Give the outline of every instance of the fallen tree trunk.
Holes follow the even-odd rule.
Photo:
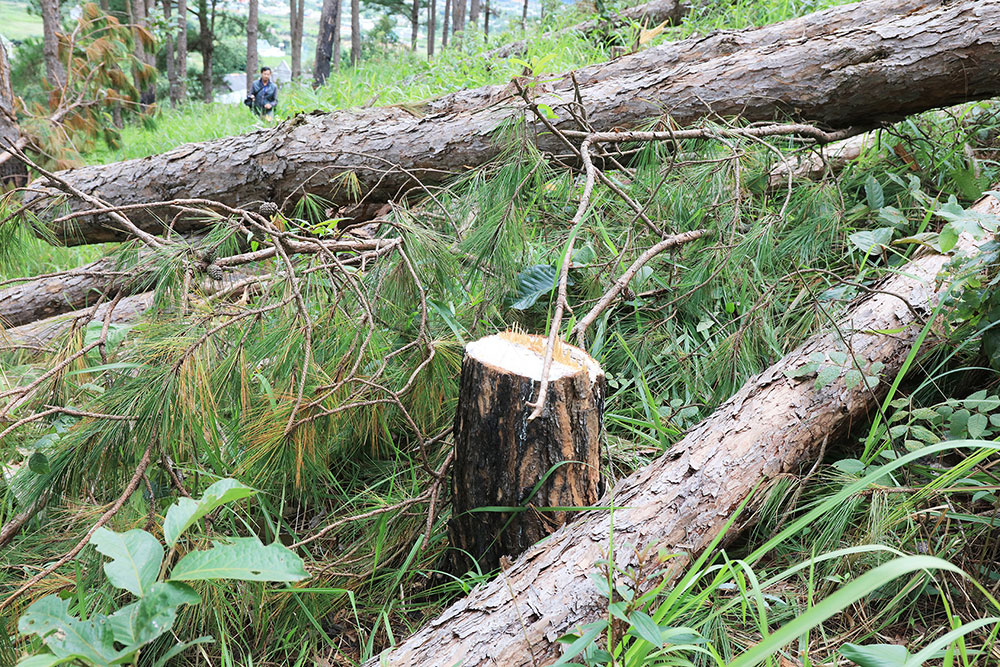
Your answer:
[[[95,308],[86,308],[49,317],[38,321],[12,328],[0,330],[0,351],[13,349],[46,350],[55,341],[66,333],[78,322],[97,322],[103,324],[109,307],[109,302]],[[110,323],[115,324],[131,323],[139,318],[153,303],[154,292],[148,292],[120,299],[111,316]]]
[[[10,287],[0,290],[0,328],[15,327],[67,312],[83,308],[89,303],[94,303],[103,295],[112,296],[124,290],[128,292],[139,292],[150,289],[150,280],[135,280],[138,276],[134,271],[124,272],[117,270],[118,260],[114,258],[104,258],[74,270],[38,277]],[[145,270],[145,274],[152,276],[151,270]]]
[[[637,567],[639,554],[677,553],[668,563],[674,575],[715,538],[741,502],[760,480],[796,470],[816,457],[826,441],[841,437],[875,410],[920,332],[921,322],[947,288],[935,282],[949,257],[932,254],[911,261],[880,286],[880,290],[854,306],[832,332],[815,336],[750,381],[655,463],[619,482],[600,504],[614,505],[613,524],[615,571],[619,575]],[[557,656],[556,637],[608,613],[607,604],[590,577],[608,557],[612,532],[611,513],[591,510],[528,551],[495,580],[480,586],[398,647],[367,663],[411,666],[452,664],[521,666],[548,664]],[[818,391],[812,377],[792,379],[785,375],[809,363],[812,354],[833,352],[845,343],[866,374],[872,374],[871,363],[884,363],[880,383],[870,392],[862,382],[850,389],[842,376]],[[977,202],[975,211],[1000,215],[1000,202],[991,196]],[[964,234],[956,248],[974,254],[978,245]]]
[[[574,73],[582,101],[595,131],[634,126],[668,113],[677,125],[689,125],[708,115],[737,116],[753,121],[788,116],[810,119],[836,128],[894,120],[918,111],[998,94],[1000,84],[1000,0],[941,4],[937,1],[873,0],[763,29],[708,39],[714,46],[702,47],[697,40],[665,45]],[[156,202],[180,196],[208,197],[234,206],[265,199],[279,203],[308,192],[321,195],[342,208],[340,215],[366,220],[382,202],[398,197],[418,179],[426,185],[439,183],[473,165],[481,165],[500,154],[496,131],[525,114],[523,105],[512,105],[509,88],[494,87],[454,94],[421,105],[388,107],[300,116],[277,127],[245,135],[181,147],[163,155],[59,173],[60,178],[115,205]],[[51,231],[68,244],[115,240],[127,237],[103,215],[92,215]],[[561,105],[574,99],[574,83],[569,76],[535,86],[536,99],[557,109],[559,129],[578,129],[571,115]],[[131,219],[146,230],[162,230],[163,224],[152,209],[130,212]],[[343,185],[345,172],[353,172],[366,196],[359,205]],[[39,180],[27,194],[30,203],[54,193],[50,183]],[[536,137],[542,150],[563,150],[558,138],[541,130]],[[208,224],[191,216],[174,225],[181,232]],[[88,203],[70,196],[68,208],[87,211]],[[898,16],[916,5],[928,9]],[[738,46],[756,42],[767,44],[758,48]]]
[[[588,20],[552,33],[548,33],[543,37],[550,38],[564,34],[579,33],[590,35],[600,30],[615,31],[624,29],[634,22],[642,23],[649,27],[656,26],[666,22],[672,25],[678,24],[690,8],[679,0],[654,0],[624,10],[617,15],[605,20],[598,18]],[[503,58],[524,55],[528,46],[528,40],[519,40],[502,46],[488,53],[486,57]]]

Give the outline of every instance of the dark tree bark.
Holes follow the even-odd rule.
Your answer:
[[[526,30],[526,22],[528,10],[528,6],[529,0],[524,0],[522,8],[521,20],[520,25],[522,35]]]
[[[444,13],[442,25],[442,50],[448,46],[450,29],[449,31],[451,10],[453,0],[445,0]]]
[[[432,58],[434,54],[436,34],[436,22],[437,0],[429,0],[427,20],[427,53],[428,59]]]
[[[10,64],[7,53],[2,41],[0,39],[0,187],[11,185],[19,187],[25,184],[27,180],[27,170],[25,164],[3,148],[13,145],[18,149],[22,149],[28,144],[27,139],[23,137],[18,126],[14,105],[14,96],[11,84],[10,71]]]
[[[171,86],[171,100],[174,105],[184,102],[187,98],[187,0],[178,0],[177,36],[173,55],[174,61],[174,67],[177,77],[176,86]]]
[[[301,76],[301,64],[304,18],[304,0],[290,0],[290,17],[291,39],[291,79],[296,82]]]
[[[351,0],[351,45],[350,56],[351,66],[355,68],[360,60],[361,50],[360,8],[360,4],[359,0]]]
[[[452,0],[452,29],[453,37],[457,35],[465,30],[466,12],[466,4],[467,0]]]
[[[572,33],[592,34],[600,30],[607,31],[620,30],[634,22],[644,22],[649,25],[657,25],[665,21],[672,25],[678,25],[688,10],[688,5],[680,0],[654,0],[625,10],[609,21],[589,20],[550,34],[548,36]],[[490,52],[492,57],[503,57],[520,56],[526,51],[528,44],[524,39],[504,45]],[[526,3],[523,11],[527,10]]]
[[[474,29],[478,27],[478,23],[480,12],[480,0],[470,0],[469,9],[468,22],[471,26]]]
[[[59,58],[58,49],[58,34],[61,30],[60,11],[59,0],[40,0],[43,28],[43,55],[47,81],[53,88],[61,88],[65,85],[66,79],[65,67]]]
[[[313,71],[314,87],[321,87],[330,75],[331,59],[333,55],[334,39],[335,30],[339,28],[341,0],[324,0],[322,7]],[[339,52],[339,42],[336,48]]]
[[[419,28],[419,0],[412,0],[410,20],[411,22],[411,51],[416,52],[417,48],[417,43]]]
[[[795,117],[838,128],[892,121],[923,110],[996,95],[1000,88],[1000,0],[951,3],[913,15],[873,18],[879,9],[907,7],[912,2],[872,2],[856,7],[841,7],[781,26],[664,45],[574,73],[593,128],[600,130],[634,126],[667,113],[679,125],[690,125],[710,113],[756,121]],[[373,208],[397,195],[418,177],[426,184],[438,184],[469,166],[486,163],[500,152],[493,133],[525,112],[512,105],[510,88],[495,86],[452,94],[414,108],[388,107],[306,116],[276,128],[200,144],[189,144],[161,156],[64,172],[63,176],[85,192],[95,192],[114,204],[151,202],[180,196],[215,198],[230,204],[260,200],[281,201],[294,192],[313,192],[331,199],[343,215],[363,220],[375,210],[356,209],[338,185],[341,171],[354,171]],[[70,227],[51,231],[69,243],[105,241],[125,237],[100,218],[80,218]],[[562,105],[575,94],[573,82],[566,76],[538,86],[539,99],[557,110],[556,126],[576,130],[575,121]],[[539,148],[551,151],[566,150],[551,133],[537,132]],[[137,211],[131,219],[151,230],[161,226],[152,215]],[[52,192],[40,181],[28,190],[29,199]],[[188,219],[179,226],[190,229],[202,223]],[[70,199],[70,208],[89,208],[83,203]],[[401,165],[407,170],[385,171],[390,165]],[[759,50],[744,44],[766,44]]]
[[[545,338],[505,332],[471,343],[465,349],[455,423],[455,457],[452,480],[453,517],[449,525],[449,540],[453,549],[450,569],[458,575],[474,568],[474,560],[484,572],[498,568],[502,557],[515,557],[570,519],[568,511],[546,511],[546,508],[590,506],[598,500],[600,489],[601,433],[606,382],[598,363],[578,347],[560,345],[560,358],[554,363],[544,412],[529,422],[530,403],[538,394]],[[526,512],[476,511],[489,506],[526,507]]]
[[[490,17],[490,0],[485,0],[484,21],[484,38],[487,42],[489,39]]]
[[[203,67],[201,80],[202,88],[202,98],[205,103],[212,103],[214,99],[213,64],[212,60],[214,52],[214,42],[215,36],[214,31],[216,0],[211,0],[209,11],[209,0],[198,0],[198,15],[200,31],[199,38],[199,44],[203,62]]]
[[[140,104],[144,109],[154,104],[156,100],[155,76],[151,74],[155,69],[150,70],[150,61],[153,54],[146,50],[145,38],[149,33],[148,9],[145,0],[131,0],[128,5],[133,36],[133,55],[135,63],[132,69],[135,88],[140,92]]]
[[[246,68],[246,87],[249,92],[253,83],[257,76],[258,64],[258,48],[259,6],[259,0],[249,0],[247,27],[247,45]]]
[[[168,26],[164,40],[164,45],[166,53],[166,58],[165,58],[168,82],[168,95],[172,107],[176,107],[179,100],[177,92],[178,82],[177,62],[175,56],[175,28],[171,26],[173,0],[163,0],[163,9],[165,22]]]
[[[608,614],[608,600],[600,594],[590,575],[604,572],[613,536],[616,583],[626,583],[627,571],[640,568],[639,555],[663,552],[675,557],[654,567],[665,567],[667,579],[674,578],[717,536],[743,500],[760,481],[799,471],[817,457],[824,444],[846,436],[852,425],[865,422],[876,409],[923,327],[914,313],[930,313],[949,287],[936,282],[949,257],[929,253],[901,267],[880,289],[851,309],[832,332],[812,337],[773,366],[750,380],[729,400],[654,463],[621,480],[599,504],[616,506],[613,515],[603,510],[589,511],[525,553],[497,579],[478,588],[400,645],[365,664],[416,667],[443,665],[524,667],[551,664],[559,650],[554,638]],[[842,376],[817,392],[813,378],[789,379],[785,374],[803,367],[814,353],[835,350],[847,343],[854,358],[864,364],[883,363],[882,380],[872,391],[861,385],[848,389]],[[989,196],[974,207],[979,211],[1000,214],[1000,202]],[[956,251],[974,255],[979,248],[964,234]],[[657,575],[646,580],[647,588],[661,581]]]

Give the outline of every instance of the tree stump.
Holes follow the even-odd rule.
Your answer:
[[[455,458],[452,481],[453,515],[448,528],[453,552],[449,566],[456,574],[469,570],[474,558],[483,572],[497,568],[503,555],[513,558],[569,520],[573,510],[545,510],[549,508],[589,506],[601,496],[600,451],[606,383],[601,366],[581,349],[560,342],[554,355],[545,409],[534,421],[527,420],[540,385],[545,339],[539,336],[505,332],[468,344],[463,359],[458,408],[455,421]],[[519,510],[473,511],[485,507],[524,508]]]

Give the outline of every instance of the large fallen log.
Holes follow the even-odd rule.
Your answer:
[[[142,277],[134,272],[121,271],[116,268],[120,261],[114,258],[104,258],[76,269],[34,278],[0,290],[0,328],[15,327],[81,308],[96,301],[102,296],[113,296],[123,290],[130,292],[140,292],[150,289],[151,270],[147,269],[143,273],[147,275],[147,280],[135,280]]]
[[[693,124],[710,113],[759,120],[790,116],[809,119],[837,128],[895,120],[917,111],[1000,94],[1000,0],[971,0],[943,5],[938,1],[872,0],[849,8],[839,8],[764,29],[707,39],[715,46],[706,47],[695,40],[669,44],[575,72],[580,95],[595,131],[634,126],[667,113],[680,125]],[[322,195],[358,220],[372,215],[380,203],[398,197],[418,179],[425,184],[439,183],[471,166],[484,164],[501,153],[496,131],[526,114],[522,104],[512,104],[512,86],[465,91],[416,106],[396,106],[300,116],[272,129],[179,148],[162,155],[103,166],[61,172],[59,176],[84,192],[96,194],[114,205],[155,202],[180,196],[208,197],[233,205],[266,199],[281,204],[306,192]],[[97,215],[74,219],[73,224],[52,231],[69,244],[114,240],[126,237],[106,217]],[[536,82],[532,91],[560,114],[555,124],[562,129],[579,129],[562,104],[574,99],[574,82],[566,75],[552,82]],[[148,230],[163,229],[154,209],[130,212],[133,221]],[[359,206],[344,182],[344,172],[354,173],[365,197]],[[541,130],[536,137],[542,150],[562,150],[559,139]],[[28,201],[39,202],[54,191],[42,180],[28,192]],[[193,217],[177,222],[175,229],[185,231],[207,224]],[[88,210],[89,204],[71,197],[66,205],[73,210]]]
[[[0,330],[0,351],[22,349],[40,351],[48,350],[52,344],[80,323],[95,322],[103,324],[109,309],[109,303],[105,303],[95,308],[86,308],[60,314],[19,326]],[[129,324],[138,319],[153,304],[154,292],[147,292],[120,299],[111,315],[110,324]]]
[[[690,8],[679,0],[653,0],[646,3],[625,9],[619,13],[606,19],[594,18],[545,35],[546,38],[558,37],[563,34],[578,33],[589,35],[602,31],[617,31],[626,28],[633,23],[639,23],[648,27],[657,26],[665,22],[672,25],[678,24]],[[522,55],[527,51],[529,43],[527,40],[518,40],[499,47],[489,52],[486,57],[503,58]]]
[[[928,253],[901,268],[874,293],[849,310],[833,331],[814,336],[770,368],[748,381],[739,391],[656,462],[621,481],[599,503],[602,507],[614,504],[613,533],[616,573],[638,567],[638,554],[677,553],[669,564],[675,574],[717,536],[742,500],[763,479],[794,471],[817,456],[825,441],[838,439],[873,413],[919,334],[921,325],[947,287],[935,281],[950,257]],[[579,625],[607,615],[608,600],[601,596],[590,575],[599,572],[609,553],[612,530],[612,514],[597,510],[585,513],[525,553],[493,582],[482,585],[396,648],[367,664],[408,665],[504,665],[508,667],[549,664],[556,655],[556,638]],[[866,375],[873,373],[872,364],[882,363],[881,381],[872,392],[862,382],[850,388],[845,380],[850,364],[834,382],[817,391],[813,378],[790,379],[786,374],[800,369],[817,353],[828,355],[846,344]],[[1000,214],[1000,201],[988,196],[973,207],[979,212]],[[956,248],[971,255],[978,250],[977,243],[964,234]],[[826,366],[837,366],[827,355]]]

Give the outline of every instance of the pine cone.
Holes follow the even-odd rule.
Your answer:
[[[218,281],[223,279],[223,270],[218,264],[212,263],[207,266],[206,271],[210,278],[214,280]]]
[[[271,202],[265,202],[259,206],[259,213],[264,217],[269,219],[276,215],[279,211],[278,207],[275,203]]]

